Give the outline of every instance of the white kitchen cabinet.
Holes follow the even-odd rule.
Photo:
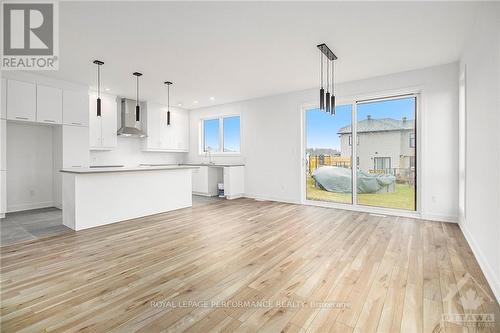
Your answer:
[[[187,112],[178,110],[173,110],[175,111],[171,111],[171,125],[169,126],[165,125],[165,132],[166,134],[165,139],[162,143],[162,147],[166,150],[171,151],[187,152],[188,150],[189,121],[189,117]],[[166,119],[165,122],[166,125]]]
[[[36,121],[38,122],[52,124],[62,124],[62,97],[62,89],[58,88],[40,85],[37,85],[36,90]]]
[[[0,218],[4,218],[7,210],[6,193],[6,177],[7,171],[3,170],[1,171],[0,172]]]
[[[62,128],[62,144],[63,148],[62,159],[62,168],[84,168],[89,166],[89,128],[81,126],[63,125]]]
[[[97,116],[96,98],[97,98],[95,94],[90,94],[89,99],[89,144],[91,150],[111,150],[115,148],[117,144],[117,101],[115,96],[104,94],[101,95],[101,117]]]
[[[0,170],[7,170],[6,157],[6,119],[0,119]]]
[[[7,119],[21,121],[36,121],[36,84],[32,83],[24,82],[13,80],[7,80]]]
[[[227,166],[223,168],[224,195],[228,199],[233,199],[241,197],[244,195],[244,172],[245,166]]]
[[[82,90],[78,91],[74,90],[69,90],[65,89],[63,92],[63,124],[68,125],[85,126],[89,126],[89,98],[88,91]],[[96,103],[95,100],[92,102]]]
[[[207,196],[218,196],[218,188],[217,186],[219,182],[222,182],[222,168],[217,167],[205,166],[199,166],[199,168],[193,169],[192,174],[192,188],[193,194]]]
[[[143,150],[150,151],[157,151],[161,150],[161,141],[162,139],[160,135],[161,131],[161,124],[164,119],[163,115],[166,111],[160,105],[152,103],[147,103],[147,107],[144,118],[145,122],[145,132],[147,133],[147,137],[143,141]]]
[[[146,128],[147,136],[144,140],[143,150],[150,151],[181,152],[188,152],[189,117],[187,111],[175,110],[171,110],[171,124],[167,126],[167,110],[164,106],[148,102],[146,120]]]
[[[0,119],[6,119],[6,113],[7,105],[6,101],[7,95],[7,82],[6,80],[2,78],[1,81],[1,96],[0,115]]]

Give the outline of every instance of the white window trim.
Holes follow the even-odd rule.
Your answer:
[[[220,151],[212,152],[209,154],[212,156],[240,156],[242,153],[242,137],[241,114],[226,114],[228,115],[214,116],[201,118],[199,124],[200,131],[199,142],[199,156],[205,156],[210,153],[204,151],[205,142],[204,127],[204,121],[218,119],[219,123],[219,143]],[[239,117],[240,121],[240,129],[239,133],[240,151],[238,152],[224,152],[224,119],[232,117]]]

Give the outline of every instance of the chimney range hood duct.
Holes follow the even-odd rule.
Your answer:
[[[148,136],[142,131],[142,125],[140,121],[136,121],[136,101],[124,98],[122,98],[120,107],[121,111],[121,126],[116,135],[122,136],[137,137],[144,137]],[[141,110],[146,110],[145,103],[140,102]]]

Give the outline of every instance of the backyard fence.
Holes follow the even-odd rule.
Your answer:
[[[308,167],[310,175],[313,171],[321,166],[334,166],[346,168],[351,168],[351,158],[347,157],[327,155],[310,155],[308,158]]]

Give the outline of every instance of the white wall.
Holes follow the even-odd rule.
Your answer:
[[[20,123],[8,122],[7,127],[7,211],[9,212],[44,207],[49,207],[53,206],[54,197],[53,190],[53,131],[52,127],[45,125],[35,125]]]
[[[176,164],[183,163],[186,153],[147,152],[142,151],[142,139],[138,138],[117,136],[117,147],[110,151],[90,151],[90,165],[107,165],[111,164],[115,165],[136,166],[141,163],[155,163]]]
[[[466,129],[465,133],[466,153],[465,216],[461,216],[461,227],[470,244],[479,263],[498,299],[500,300],[500,130],[500,4],[483,4],[473,30],[465,47],[460,66],[465,67],[466,75]]]
[[[247,196],[252,197],[299,203],[301,199],[301,105],[317,102],[318,91],[314,89],[194,110],[190,112],[190,152],[188,158],[189,162],[198,162],[207,160],[198,154],[199,134],[199,123],[201,118],[227,114],[241,114],[242,155],[238,157],[212,157],[215,162],[242,162],[246,164],[245,175],[245,190]],[[420,133],[422,139],[421,192],[421,209],[423,217],[429,219],[457,221],[458,201],[457,195],[458,187],[458,63],[451,64],[336,85],[338,100],[347,99],[353,96],[378,94],[385,91],[393,91],[408,88],[421,91],[422,115]]]

